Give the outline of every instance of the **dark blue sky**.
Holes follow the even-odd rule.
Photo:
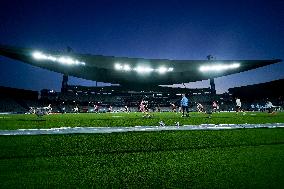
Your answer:
[[[47,0],[0,0],[0,43],[5,44],[39,49],[56,50],[65,50],[67,45],[72,47],[75,52],[118,56],[153,58],[188,59],[205,59],[208,54],[212,54],[218,59],[261,59],[284,58],[284,0],[258,0],[218,1],[162,0],[134,0],[130,1],[122,0],[103,0],[99,1]],[[37,90],[47,88],[59,90],[61,83],[62,75],[38,68],[16,61],[0,57],[0,86],[6,86]],[[284,62],[267,67],[216,79],[217,92],[224,92],[230,87],[251,84],[284,78]],[[94,82],[74,78],[70,78],[70,84],[94,85]],[[191,87],[208,87],[210,82],[204,81],[187,85]]]

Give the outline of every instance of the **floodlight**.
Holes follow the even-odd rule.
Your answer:
[[[154,71],[154,69],[150,67],[145,67],[139,66],[133,69],[139,73],[149,73]]]
[[[57,61],[57,58],[52,56],[48,56],[45,58],[54,62]]]
[[[232,64],[221,64],[205,65],[202,66],[198,69],[202,72],[216,72],[228,70],[233,69],[239,68],[240,66],[240,64],[238,63],[234,63]]]
[[[70,57],[62,56],[56,56],[48,55],[38,51],[36,51],[32,53],[32,57],[37,60],[47,60],[55,62],[60,63],[67,65],[85,65],[85,62],[81,62]]]
[[[117,63],[115,65],[115,69],[118,70],[122,70],[122,68],[123,68],[121,64]]]
[[[168,69],[165,67],[160,67],[157,69],[157,73],[158,71],[161,75],[162,74],[166,73]]]
[[[132,68],[128,65],[126,63],[123,67],[123,70],[126,71],[130,71],[131,69]]]
[[[32,53],[33,58],[37,59],[41,60],[39,59],[43,59],[47,56],[44,56],[41,52],[37,51],[36,51]]]
[[[67,57],[61,57],[57,60],[61,63],[66,64],[74,64],[74,62],[71,58]]]
[[[231,65],[231,68],[239,68],[240,67],[240,63],[235,63]]]
[[[138,73],[146,73],[157,72],[161,74],[163,74],[167,72],[172,72],[173,70],[173,68],[172,67],[168,68],[164,66],[158,67],[160,68],[155,68],[155,69],[149,66],[143,65],[138,65],[137,67],[133,68],[128,64],[115,63],[114,66],[115,70],[122,71],[128,71],[126,72],[132,71],[136,71]],[[64,61],[68,61],[66,60],[64,59]]]

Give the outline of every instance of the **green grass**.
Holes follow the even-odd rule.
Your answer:
[[[280,112],[275,115],[271,115],[267,113],[247,113],[246,115],[231,113],[214,113],[211,119],[209,119],[207,114],[197,113],[190,113],[191,117],[189,118],[181,118],[181,114],[170,113],[153,113],[151,118],[143,118],[141,113],[132,113],[128,114],[122,113],[87,114],[63,114],[49,115],[41,117],[37,117],[36,115],[0,115],[0,130],[8,129],[35,128],[69,127],[74,127],[78,126],[82,127],[87,126],[99,127],[126,126],[132,126],[147,125],[151,126],[158,125],[158,122],[162,120],[168,125],[174,125],[178,120],[182,126],[186,124],[193,125],[212,123],[214,124],[237,123],[284,123],[284,112]]]
[[[201,188],[280,188],[284,186],[284,129],[277,128],[275,129],[253,129],[210,131],[185,131],[139,132],[104,134],[50,135],[28,136],[0,136],[0,188],[80,188],[84,187],[107,188]]]
[[[280,128],[273,129],[252,129],[209,131],[173,131],[151,132],[140,132],[101,134],[49,135],[27,136],[0,136],[0,188],[82,188],[86,187],[103,188],[226,188],[281,188],[284,184],[284,129]],[[142,113],[92,114],[66,114],[50,115],[39,118],[34,115],[0,115],[0,130],[6,129],[41,128],[87,126],[121,126],[156,125],[162,120],[168,125],[173,125],[178,120],[182,125],[187,124],[193,125],[208,123],[218,124],[233,123],[284,123],[284,111],[274,115],[263,113],[249,113],[245,115],[232,113],[214,113],[210,120],[206,114],[192,113],[190,118],[181,118],[180,114],[170,113],[156,113],[150,118],[142,118]]]

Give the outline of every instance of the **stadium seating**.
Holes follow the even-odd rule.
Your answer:
[[[112,106],[114,112],[123,111],[125,105],[128,105],[130,111],[139,111],[139,105],[142,99],[146,99],[149,103],[150,110],[155,112],[159,108],[161,112],[171,111],[170,103],[174,103],[176,106],[180,106],[181,93],[177,94],[176,89],[168,90],[168,89],[163,92],[143,91],[128,91],[118,90],[118,88],[94,88],[80,87],[72,86],[71,89],[64,92],[56,92],[52,90],[44,89],[40,92],[40,97],[38,100],[38,93],[39,92],[19,89],[15,89],[4,87],[0,87],[1,96],[0,97],[0,112],[17,112],[21,113],[28,112],[30,107],[41,107],[51,105],[53,109],[53,112],[62,112],[63,107],[65,107],[65,112],[73,112],[75,106],[78,106],[80,112],[92,112],[94,108],[94,105],[99,105],[101,111],[106,112],[109,106]],[[191,111],[197,111],[196,104],[201,103],[206,111],[212,110],[212,102],[216,100],[219,106],[219,111],[235,111],[235,100],[233,97],[239,94],[244,94],[243,90],[246,90],[245,86],[244,88],[238,88],[230,89],[230,91],[235,92],[234,94],[227,93],[215,95],[211,95],[208,89],[190,89],[187,94],[190,102],[189,107]],[[265,105],[267,98],[262,95],[261,98],[254,98],[243,96],[241,96],[242,106],[243,109],[249,111],[265,111]],[[270,94],[269,99],[273,104],[281,109],[283,108],[284,102],[282,95],[277,94],[273,96]],[[254,107],[258,104],[258,108],[251,108],[254,103]],[[257,91],[256,86],[251,87]]]

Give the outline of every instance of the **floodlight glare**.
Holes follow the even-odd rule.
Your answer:
[[[123,70],[128,71],[132,70],[130,69],[132,68],[128,65],[126,63],[123,67]]]
[[[40,52],[37,51],[32,54],[32,55],[34,59],[43,59],[47,57],[45,56]]]
[[[154,69],[149,67],[145,67],[139,66],[133,69],[139,73],[149,73],[154,71]]]
[[[61,63],[67,65],[85,65],[85,62],[81,62],[77,60],[70,58],[72,57],[60,56],[58,57],[50,55],[47,55],[41,52],[37,51],[36,51],[32,53],[32,57],[37,60],[48,60],[54,62]]]
[[[134,71],[138,73],[147,73],[156,72],[162,74],[166,73],[167,72],[172,72],[173,70],[173,68],[172,67],[168,68],[164,66],[158,67],[160,68],[155,68],[155,69],[151,67],[144,65],[138,65],[137,67],[133,68],[128,64],[115,63],[114,66],[115,70],[121,71],[125,71],[129,72],[130,71]]]
[[[168,69],[165,67],[161,67],[157,69],[157,73],[158,71],[161,75],[162,74],[166,73]]]
[[[122,70],[122,68],[123,68],[121,64],[117,63],[115,65],[115,69],[118,70]]]
[[[57,60],[60,62],[66,64],[73,65],[71,64],[76,64],[74,60],[68,57],[61,57]]]
[[[122,65],[120,63],[116,63],[114,67],[115,67],[116,70],[127,71],[131,71],[131,67],[130,66],[126,64]]]
[[[135,69],[138,73],[142,73],[147,72],[147,69],[142,67],[138,67]]]
[[[239,68],[240,66],[240,64],[238,63],[235,63],[231,64],[220,64],[208,65],[204,65],[199,68],[200,71],[203,72],[216,72],[228,70],[233,69]]]
[[[168,67],[168,72],[172,72],[173,70],[173,68],[171,66],[169,69]]]

